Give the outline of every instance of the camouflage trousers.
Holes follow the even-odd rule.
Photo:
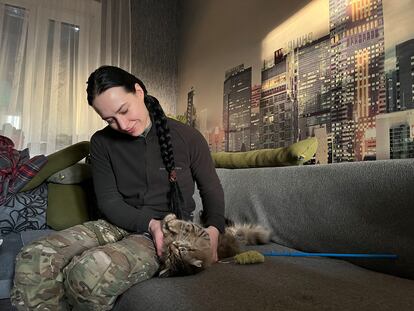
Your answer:
[[[87,222],[52,234],[24,247],[16,258],[14,284],[11,294],[11,301],[18,310],[34,310],[63,311],[74,310],[78,311],[89,310],[103,311],[112,309],[117,297],[133,285],[141,281],[151,278],[157,271],[159,266],[153,242],[151,238],[145,235],[131,234],[103,220]]]

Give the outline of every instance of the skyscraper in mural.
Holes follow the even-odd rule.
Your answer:
[[[251,113],[250,108],[251,90],[252,72],[251,67],[245,69],[243,64],[225,72],[223,107],[223,125],[225,136],[225,151],[243,151],[250,150],[250,133]]]
[[[295,142],[297,138],[297,108],[295,84],[295,77],[293,61],[294,53],[284,54],[281,49],[275,52],[274,59],[270,66],[265,65],[262,71],[262,86],[260,104],[260,119],[259,123],[260,131],[260,148],[275,148],[288,146]]]
[[[390,159],[414,158],[414,109],[399,111],[378,115],[376,124],[377,142],[377,159],[381,160]]]
[[[397,81],[396,86],[396,111],[402,110],[413,109],[414,107],[414,39],[412,39],[399,44],[396,47],[396,57],[397,61],[396,68],[396,77]]]
[[[386,93],[387,113],[377,116],[376,128],[377,142],[377,159],[391,159],[414,158],[414,96],[413,92],[414,88],[414,39],[410,39],[395,46],[396,58],[396,67],[386,73]]]
[[[397,73],[395,69],[389,71],[385,74],[386,102],[386,107],[387,112],[393,112],[398,110],[397,103]]]
[[[413,74],[414,70],[414,39],[410,39],[397,45],[395,49],[396,53],[396,67],[386,73],[386,98],[387,112],[401,111],[414,108],[414,78]]]
[[[255,150],[260,148],[260,128],[259,124],[260,120],[260,105],[261,91],[261,87],[260,85],[256,85],[252,87],[251,98],[251,114],[250,137],[250,150]]]
[[[390,47],[390,39],[385,53],[383,0],[329,0],[329,32],[318,38],[313,38],[313,31],[285,43],[275,40],[275,52],[271,58],[263,60],[260,85],[251,86],[252,78],[252,68],[245,69],[242,64],[225,72],[223,103],[223,150],[228,151],[240,151],[284,147],[311,136],[317,137],[319,144],[315,156],[309,163],[325,163],[393,158],[414,157],[414,50],[414,39],[395,42],[395,56]],[[219,135],[215,134],[209,140],[218,142]],[[405,29],[404,38],[413,30]],[[392,25],[394,21],[391,17],[387,25]],[[214,143],[215,148],[219,150],[219,143]],[[390,15],[386,10],[386,19]]]
[[[375,116],[386,111],[385,98],[384,49],[383,9],[382,0],[329,0],[330,22],[331,56],[331,114],[333,141],[333,162],[361,160],[375,156]]]
[[[194,102],[195,92],[193,86],[189,92],[188,91],[187,97],[187,101],[186,120],[186,124],[192,126],[194,126],[194,108],[195,110]]]
[[[331,78],[330,67],[331,63],[330,46],[330,37],[328,35],[299,47],[294,50],[297,55],[296,59],[297,75],[298,130],[298,139],[301,140],[313,135],[318,138],[319,146],[316,156],[315,163],[326,163],[331,162],[331,152],[328,147],[328,137],[331,131],[331,101],[330,90]]]

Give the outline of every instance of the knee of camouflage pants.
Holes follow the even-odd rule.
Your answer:
[[[51,234],[24,247],[16,257],[14,283],[10,297],[13,304],[18,310],[69,310],[64,298],[63,277],[62,270],[75,255],[79,255],[86,250],[99,245],[99,240],[105,240],[109,242],[113,242],[123,238],[125,231],[119,230],[115,230],[113,225],[101,220],[79,225]],[[98,228],[107,228],[101,232],[105,235],[99,238],[95,233],[93,223]]]
[[[74,311],[87,310],[103,311],[112,309],[115,302],[116,298],[133,285],[141,281],[151,278],[157,271],[159,266],[153,242],[151,238],[147,236],[133,234],[116,243],[109,244],[92,249],[85,252],[80,256],[76,256],[68,265],[64,270],[65,278],[65,293],[69,303],[72,306]]]

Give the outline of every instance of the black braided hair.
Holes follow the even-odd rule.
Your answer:
[[[175,214],[177,218],[182,219],[183,215],[184,200],[179,186],[177,180],[172,142],[169,128],[167,122],[167,118],[158,100],[154,97],[149,95],[143,82],[128,72],[120,68],[112,66],[102,66],[93,72],[89,77],[87,83],[87,95],[88,103],[92,106],[94,98],[111,87],[122,86],[128,92],[135,93],[135,84],[138,83],[144,92],[144,102],[149,112],[152,123],[155,124],[157,136],[164,165],[168,173],[168,177],[170,185],[170,191],[169,195],[170,205],[170,211]]]
[[[184,200],[177,181],[173,149],[170,132],[167,122],[167,118],[158,100],[153,96],[146,94],[144,98],[144,102],[152,118],[152,122],[155,123],[157,135],[159,143],[162,159],[169,176],[170,188],[170,210],[180,219],[183,217],[182,212],[182,207],[184,203]]]

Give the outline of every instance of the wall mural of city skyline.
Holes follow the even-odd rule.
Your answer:
[[[411,17],[401,12],[414,11],[414,1],[360,0],[318,0],[313,3],[314,8],[326,12],[326,18],[316,22],[324,24],[325,29],[313,29],[311,23],[299,30],[303,34],[298,37],[281,39],[276,28],[265,44],[259,81],[254,81],[254,69],[248,62],[235,64],[230,68],[224,68],[221,93],[223,99],[219,106],[206,108],[198,106],[197,85],[188,90],[185,116],[188,123],[196,126],[206,138],[212,151],[244,151],[268,148],[284,147],[310,136],[316,136],[320,144],[313,163],[325,163],[414,157],[414,27],[404,27],[411,21],[400,19]],[[213,111],[222,112],[217,123],[209,121]]]

